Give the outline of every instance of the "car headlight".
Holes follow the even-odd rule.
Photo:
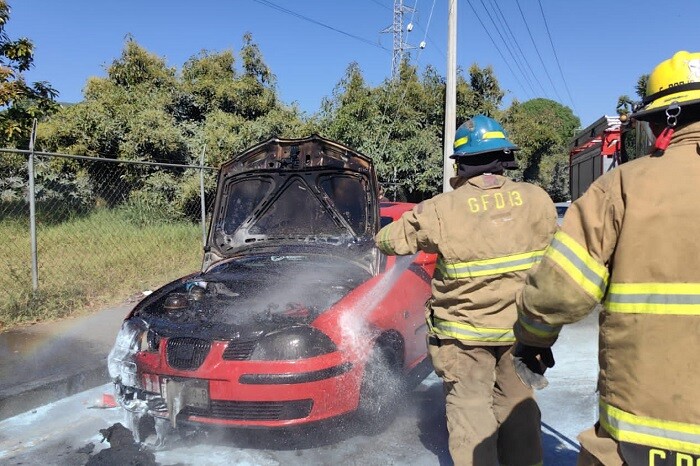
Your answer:
[[[108,368],[110,376],[114,381],[119,380],[123,383],[130,386],[135,386],[136,366],[135,367],[134,356],[139,351],[140,342],[147,331],[147,325],[142,319],[129,319],[123,323],[121,328],[118,334],[114,345],[108,356]]]
[[[160,342],[160,337],[154,330],[149,328],[148,330],[144,331],[140,334],[138,350],[144,352],[156,352],[159,350]]]
[[[295,360],[317,356],[333,352],[337,350],[336,346],[330,338],[318,329],[308,326],[299,326],[285,329],[267,334],[262,339],[258,341],[251,355],[251,360]]]

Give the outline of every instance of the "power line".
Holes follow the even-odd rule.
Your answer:
[[[565,88],[568,96],[575,111],[578,114],[577,110],[566,80],[563,73],[554,45],[545,15],[542,5],[541,0],[538,0],[538,2],[547,33],[554,55],[560,74],[564,83]]]
[[[428,29],[429,29],[432,18],[436,0],[433,1],[428,19],[426,29],[420,24],[420,20],[415,23],[415,26],[419,28],[423,33],[423,39],[422,43],[427,44],[426,40],[433,46],[440,55],[444,57],[446,55],[438,45],[432,38],[428,33]],[[417,0],[416,3],[417,6]]]
[[[471,0],[467,0],[467,1],[473,12],[475,16],[491,41],[493,45],[496,49],[501,58],[508,68],[523,92],[523,93],[527,94],[527,91],[520,80],[518,76],[514,71],[504,56],[500,49],[500,48],[491,35],[489,31],[485,26],[471,2]],[[534,89],[532,93],[534,95]]]
[[[424,38],[424,42],[426,38],[430,38],[428,34],[428,29],[429,29],[432,18],[436,0],[433,0],[433,1],[426,26]]]
[[[429,40],[433,47],[438,51],[441,56],[445,57],[446,55],[437,44],[430,36],[428,33],[428,29],[429,29],[436,1],[437,0],[433,0],[433,4],[432,4],[427,24],[424,30],[420,24],[417,26],[422,29],[424,33],[423,41]]]
[[[409,24],[412,24],[414,19],[415,14],[416,10],[417,12],[418,0],[415,0],[412,12],[411,13],[411,17],[409,21]]]
[[[380,44],[341,30],[293,11],[280,6],[267,0],[252,0],[255,2],[268,7],[304,20],[325,28],[362,42],[364,43],[381,49],[386,51],[390,51]]]
[[[525,25],[533,46],[534,47],[543,69],[559,101],[563,100],[559,94],[549,72],[547,68],[536,44],[533,36],[520,4],[518,0],[516,0],[516,3],[521,16]]]
[[[494,16],[498,19],[503,28],[506,33],[506,38],[510,37],[510,39],[515,48],[519,51],[521,59],[523,60],[528,70],[539,86],[543,94],[547,94],[534,72],[527,58],[514,34],[499,5],[498,4],[497,0],[490,0],[490,5],[494,12]]]
[[[392,8],[382,3],[377,0],[369,0],[376,4],[388,10],[391,10]]]
[[[404,85],[403,92],[396,110],[395,115],[390,124],[383,144],[379,154],[384,154],[386,150],[387,145],[395,124],[399,119],[399,113],[406,101],[405,97],[408,91],[408,86]],[[436,0],[433,1],[427,25],[425,30],[424,41],[428,34],[429,29]],[[416,55],[416,68],[418,68],[418,64],[423,50],[421,47]],[[382,112],[382,118],[380,123],[384,121],[386,114],[386,108]],[[377,145],[379,143],[379,138],[375,139]],[[396,81],[392,81],[392,85],[399,80]]]
[[[530,86],[534,94],[536,95],[530,79],[524,69],[516,58],[515,54],[510,47],[503,37],[503,35],[498,27],[486,6],[484,0],[480,0],[481,3],[494,28],[505,45],[507,50],[515,62],[517,66]],[[544,90],[539,82],[535,76],[535,80],[540,87],[544,94]],[[526,67],[530,67],[526,59],[525,61]],[[530,73],[534,76],[534,74],[530,68]]]

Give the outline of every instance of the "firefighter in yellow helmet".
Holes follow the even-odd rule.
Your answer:
[[[547,350],[556,340],[562,325],[583,319],[601,300],[599,350],[599,422],[579,436],[582,447],[578,465],[700,465],[700,267],[700,91],[700,53],[680,52],[657,66],[650,75],[643,105],[630,116],[638,120],[650,122],[657,136],[655,153],[619,166],[594,182],[583,196],[572,204],[537,270],[532,273],[517,300],[519,315],[514,329],[517,340],[515,361],[526,378],[539,379],[544,368],[539,365],[538,354]]]
[[[513,369],[510,353],[515,338],[511,329],[516,319],[515,296],[523,285],[527,271],[539,261],[557,226],[555,206],[544,190],[532,184],[513,181],[503,175],[504,168],[514,168],[516,146],[509,141],[503,128],[495,120],[478,114],[458,128],[454,145],[458,174],[450,180],[454,191],[438,195],[419,204],[396,221],[383,228],[375,238],[377,246],[388,255],[411,255],[420,250],[439,255],[432,283],[432,297],[427,306],[428,350],[437,374],[442,378],[446,402],[450,453],[456,465],[494,465],[527,466],[541,464],[540,413],[531,390],[520,383]]]

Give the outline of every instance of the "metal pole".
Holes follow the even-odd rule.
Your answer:
[[[449,183],[449,179],[454,175],[453,162],[449,157],[453,152],[453,145],[456,128],[456,63],[457,29],[457,0],[449,0],[448,17],[448,44],[447,61],[446,84],[445,107],[444,139],[443,162],[443,192],[450,192],[452,188]]]
[[[32,288],[35,293],[38,291],[38,266],[37,247],[36,224],[35,188],[34,157],[34,145],[36,134],[37,120],[34,118],[29,144],[28,171],[28,193],[30,213],[30,235],[32,284]]]
[[[204,174],[204,170],[205,152],[206,146],[204,146],[201,153],[200,162],[200,203],[201,217],[202,235],[203,247],[206,247],[207,242],[206,221],[206,208],[205,197]]]

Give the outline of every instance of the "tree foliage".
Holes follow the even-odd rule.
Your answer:
[[[639,77],[634,87],[636,96],[638,97],[638,101],[634,100],[627,95],[621,95],[618,99],[616,110],[619,115],[627,115],[633,112],[635,104],[642,100],[646,95],[646,90],[649,77],[649,74],[644,74]]]
[[[647,86],[649,78],[649,74],[644,74],[639,77],[635,86],[635,92],[639,99],[643,99],[646,95],[647,90]]]
[[[416,67],[404,62],[396,79],[388,80],[374,88],[366,84],[359,66],[355,62],[347,68],[346,73],[334,90],[332,97],[323,102],[320,123],[322,130],[327,136],[359,150],[373,157],[380,181],[390,197],[417,201],[436,194],[442,186],[443,133],[445,80],[430,66],[420,75]],[[490,67],[484,68],[472,65],[468,81],[459,71],[457,82],[457,118],[462,121],[477,113],[494,114],[504,96]]]
[[[570,108],[549,99],[537,98],[521,103],[514,101],[504,114],[504,123],[512,140],[521,149],[515,153],[519,168],[514,174],[516,178],[539,185],[548,192],[555,202],[566,200],[569,196],[568,179],[568,143],[575,131],[580,125],[580,119],[573,114]]]
[[[124,160],[195,164],[204,150],[206,165],[219,165],[241,151],[270,137],[304,137],[314,133],[339,141],[373,158],[380,181],[391,198],[418,201],[440,192],[442,184],[445,80],[430,65],[421,72],[407,61],[401,64],[399,75],[376,86],[368,85],[358,64],[351,63],[329,97],[325,98],[318,114],[306,117],[297,107],[283,104],[277,96],[276,79],[249,33],[244,35],[239,53],[201,50],[177,69],[139,45],[133,37],[127,37],[121,54],[107,66],[105,76],[90,78],[84,88],[84,101],[64,108],[39,126],[40,149]],[[542,98],[520,104],[516,102],[505,112],[500,109],[504,95],[492,68],[473,64],[466,74],[460,69],[457,76],[457,124],[479,113],[505,120],[515,141],[522,146],[518,176],[541,185],[560,198],[566,189],[566,142],[579,121],[568,108]],[[171,218],[182,218],[184,206],[196,204],[198,174],[184,170],[166,175],[154,167],[145,174],[117,164],[113,171],[124,182],[118,193],[108,185],[98,183],[96,172],[78,170],[72,163],[58,159],[56,167],[77,183],[90,182],[91,190],[112,205],[122,204],[136,213],[159,209]]]
[[[166,63],[164,59],[147,51],[132,37],[127,38],[121,55],[106,68],[106,77],[90,77],[84,89],[84,101],[64,109],[40,126],[38,143],[43,150],[73,153],[123,160],[188,164],[199,164],[202,151],[206,154],[205,164],[217,165],[249,146],[273,136],[300,137],[314,131],[313,124],[304,122],[299,109],[281,104],[278,100],[274,76],[265,63],[259,48],[246,33],[239,55],[241,66],[236,70],[236,58],[230,50],[217,53],[203,51],[187,60],[180,73]],[[165,204],[186,205],[185,192],[167,192],[172,183],[157,181],[165,178],[158,168],[152,168],[149,176],[144,177],[143,170],[133,170],[126,166],[119,165],[114,168],[125,183],[119,192],[112,192],[112,188],[96,179],[98,174],[88,172],[99,195],[111,205],[126,202],[145,208],[149,201],[154,208]],[[182,172],[180,178],[189,176]]]
[[[0,144],[5,147],[14,145],[18,147],[26,148],[30,133],[33,119],[41,118],[54,112],[57,108],[55,100],[58,94],[46,81],[27,83],[22,74],[33,66],[34,56],[34,46],[30,39],[23,37],[12,41],[5,31],[5,27],[10,17],[10,9],[6,0],[0,0]]]

